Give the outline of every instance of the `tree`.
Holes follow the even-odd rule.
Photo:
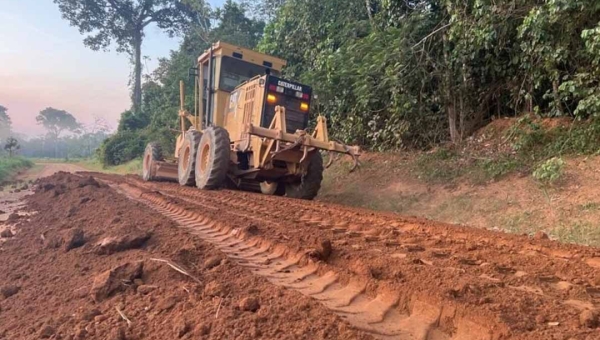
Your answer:
[[[159,59],[158,67],[149,75],[145,79],[143,86],[142,110],[140,114],[135,114],[128,110],[122,113],[117,132],[106,140],[99,151],[100,158],[106,165],[119,164],[141,156],[144,150],[144,141],[159,141],[166,151],[174,151],[176,134],[171,131],[180,128],[177,114],[179,107],[179,81],[188,79],[188,72],[190,67],[195,65],[200,54],[210,47],[210,43],[219,40],[254,49],[261,38],[264,26],[264,22],[255,18],[248,17],[245,6],[233,1],[227,1],[221,8],[211,12],[210,16],[213,20],[214,27],[210,30],[207,23],[194,23],[193,29],[188,30],[179,48],[171,52],[170,57]],[[194,95],[186,96],[185,106],[189,108],[194,107]],[[194,82],[186,81],[186,93],[194,93]],[[206,9],[197,12],[208,13]]]
[[[240,3],[250,8],[255,17],[257,17],[261,19],[265,19],[269,20],[275,18],[277,12],[288,0],[241,0]]]
[[[5,138],[10,135],[11,128],[12,124],[11,120],[7,113],[8,109],[0,104],[0,138]]]
[[[215,18],[219,21],[219,25],[210,32],[210,36],[217,38],[213,40],[223,40],[229,43],[248,48],[252,48],[257,45],[261,38],[265,25],[264,21],[248,18],[245,14],[245,6],[234,2],[231,0],[227,0],[222,7],[215,11]]]
[[[9,152],[9,156],[12,157],[16,151],[20,149],[20,147],[19,143],[17,139],[13,137],[9,137],[6,141],[5,146],[4,144],[4,149]]]
[[[60,110],[49,107],[40,112],[36,119],[37,122],[43,126],[47,130],[50,137],[54,142],[55,146],[55,158],[57,154],[58,141],[62,132],[67,131],[78,133],[81,126],[73,115],[63,110]]]
[[[141,110],[142,96],[141,78],[142,72],[141,51],[145,28],[150,24],[154,24],[171,36],[184,32],[192,21],[199,21],[197,9],[205,7],[203,0],[67,0],[53,0],[58,5],[63,17],[69,21],[71,25],[77,27],[81,33],[85,35],[84,44],[93,50],[107,49],[114,42],[117,47],[117,51],[127,53],[131,56],[134,67],[133,78],[133,92],[132,96],[133,110],[136,114]]]

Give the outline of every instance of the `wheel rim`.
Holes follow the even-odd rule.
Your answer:
[[[151,155],[148,153],[147,153],[144,159],[144,169],[147,173],[149,171],[150,167],[151,159]]]
[[[277,189],[278,185],[278,183],[276,182],[271,182],[265,181],[260,183],[261,190],[263,194],[272,195],[274,194]]]
[[[200,169],[203,173],[207,170],[209,166],[210,152],[210,146],[211,145],[208,144],[204,145],[201,154],[200,165]]]
[[[183,170],[187,170],[188,166],[189,166],[191,149],[189,145],[187,145],[184,150],[182,161],[182,164]]]

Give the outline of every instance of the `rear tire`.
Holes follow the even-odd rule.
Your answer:
[[[196,155],[202,134],[195,130],[190,130],[185,134],[183,143],[180,150],[178,160],[178,180],[180,185],[185,186],[193,186],[195,183],[195,169]]]
[[[195,174],[196,186],[201,189],[217,189],[224,184],[229,169],[230,159],[230,141],[228,131],[220,127],[209,127],[203,131],[196,157],[195,168]]]
[[[162,149],[157,142],[152,142],[147,144],[144,154],[143,161],[143,166],[142,177],[144,181],[151,181],[156,180],[156,168],[155,163],[158,161],[165,161],[162,153]]]
[[[288,197],[300,199],[311,200],[316,197],[320,189],[324,171],[322,155],[318,152],[316,152],[311,157],[307,172],[301,179],[300,183],[290,183],[286,185],[286,196]]]

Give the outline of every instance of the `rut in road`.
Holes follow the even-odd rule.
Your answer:
[[[249,268],[253,273],[264,277],[274,284],[295,290],[318,301],[338,315],[351,325],[380,339],[419,340],[477,340],[492,339],[492,331],[464,318],[456,320],[456,329],[451,333],[444,332],[439,326],[440,318],[449,314],[444,308],[414,299],[406,301],[401,298],[402,294],[391,290],[380,290],[376,296],[371,296],[366,293],[367,283],[358,279],[342,280],[335,271],[320,272],[318,264],[302,261],[306,254],[293,253],[285,246],[256,237],[249,238],[239,230],[195,211],[190,211],[170,201],[168,192],[150,192],[132,182],[125,184],[108,183],[115,189],[132,199],[145,204],[176,222],[191,233],[214,245],[229,257],[240,265]],[[208,210],[219,210],[216,204],[207,199],[204,203],[195,201],[193,203]],[[400,303],[408,308],[401,309]]]

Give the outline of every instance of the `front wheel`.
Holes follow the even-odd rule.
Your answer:
[[[320,189],[324,171],[322,155],[318,152],[315,152],[311,157],[306,174],[303,175],[300,182],[287,184],[285,188],[287,198],[288,197],[309,200],[315,199]]]
[[[185,133],[184,140],[179,151],[178,164],[178,181],[181,186],[190,186],[194,185],[195,173],[194,175],[195,167],[196,155],[201,137],[201,133],[195,130],[191,130]]]
[[[152,142],[147,144],[144,154],[143,161],[143,167],[142,176],[144,181],[151,181],[156,180],[156,162],[160,161],[164,161],[162,150],[160,146],[157,142]]]
[[[228,131],[220,127],[209,127],[203,131],[196,157],[195,168],[195,174],[196,186],[201,189],[216,189],[222,186],[225,181],[229,167],[230,159],[230,143]]]

